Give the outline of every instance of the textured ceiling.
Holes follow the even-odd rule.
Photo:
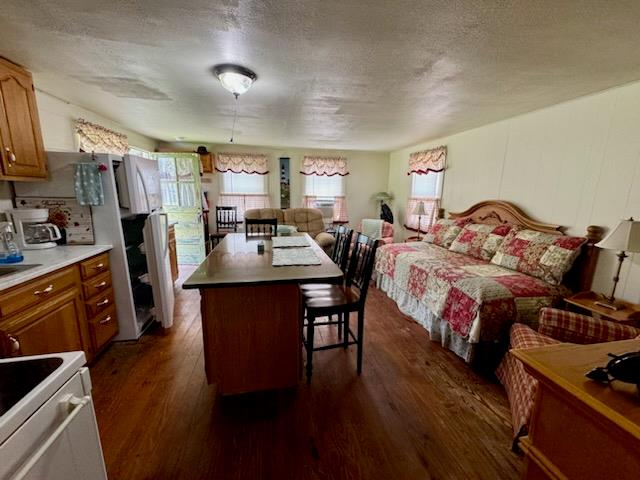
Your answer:
[[[238,62],[255,70],[260,77],[251,90],[240,98],[236,143],[244,144],[378,150],[388,150],[474,127],[640,78],[640,2],[591,0],[481,1],[230,0],[219,2],[208,0],[3,0],[0,17],[0,54],[32,69],[39,88],[110,118],[127,127],[155,138],[170,141],[179,136],[191,141],[227,142],[233,115],[233,99],[209,72],[214,63]]]

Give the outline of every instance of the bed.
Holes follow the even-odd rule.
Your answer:
[[[495,364],[507,347],[509,327],[516,321],[536,328],[539,310],[543,307],[557,305],[566,293],[590,289],[598,250],[594,245],[602,236],[602,229],[592,226],[587,229],[585,242],[578,257],[560,285],[554,285],[538,278],[430,243],[414,242],[381,246],[378,250],[375,269],[377,286],[395,301],[401,311],[415,320],[427,330],[431,339],[439,342],[469,363]],[[562,235],[562,227],[533,220],[507,201],[483,201],[462,212],[449,214],[449,218],[490,225],[508,224],[548,234]]]

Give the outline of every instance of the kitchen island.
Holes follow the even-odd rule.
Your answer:
[[[342,272],[306,232],[298,235],[304,236],[320,261],[319,265],[272,267],[273,249],[271,240],[262,238],[247,238],[244,233],[232,233],[227,235],[183,285],[187,289],[200,289],[202,325],[206,375],[209,383],[216,383],[220,394],[229,395],[264,390],[296,387],[300,377],[302,360],[301,351],[301,302],[298,285],[302,283],[336,281],[342,277]],[[259,242],[264,242],[264,253],[258,254]]]

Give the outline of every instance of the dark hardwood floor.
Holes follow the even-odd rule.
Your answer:
[[[367,302],[363,375],[355,374],[355,351],[331,350],[314,355],[314,376],[310,387],[301,381],[298,390],[218,399],[213,385],[207,385],[204,372],[198,292],[181,290],[177,297],[175,324],[167,334],[156,328],[136,342],[116,343],[91,367],[94,401],[110,480],[163,479],[518,479],[523,459],[510,451],[511,437],[510,416],[505,394],[500,387],[474,373],[454,355],[429,340],[424,330],[399,312],[393,302],[373,287]],[[334,331],[324,330],[320,336],[332,337]]]

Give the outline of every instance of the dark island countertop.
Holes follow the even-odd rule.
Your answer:
[[[186,289],[257,285],[260,284],[326,282],[341,278],[343,273],[315,241],[306,233],[298,234],[305,236],[321,261],[321,265],[303,266],[272,266],[272,243],[270,239],[262,238],[247,238],[244,233],[230,233],[223,239],[189,278],[181,285]],[[257,253],[257,247],[260,241],[264,242],[265,250],[263,254]]]

